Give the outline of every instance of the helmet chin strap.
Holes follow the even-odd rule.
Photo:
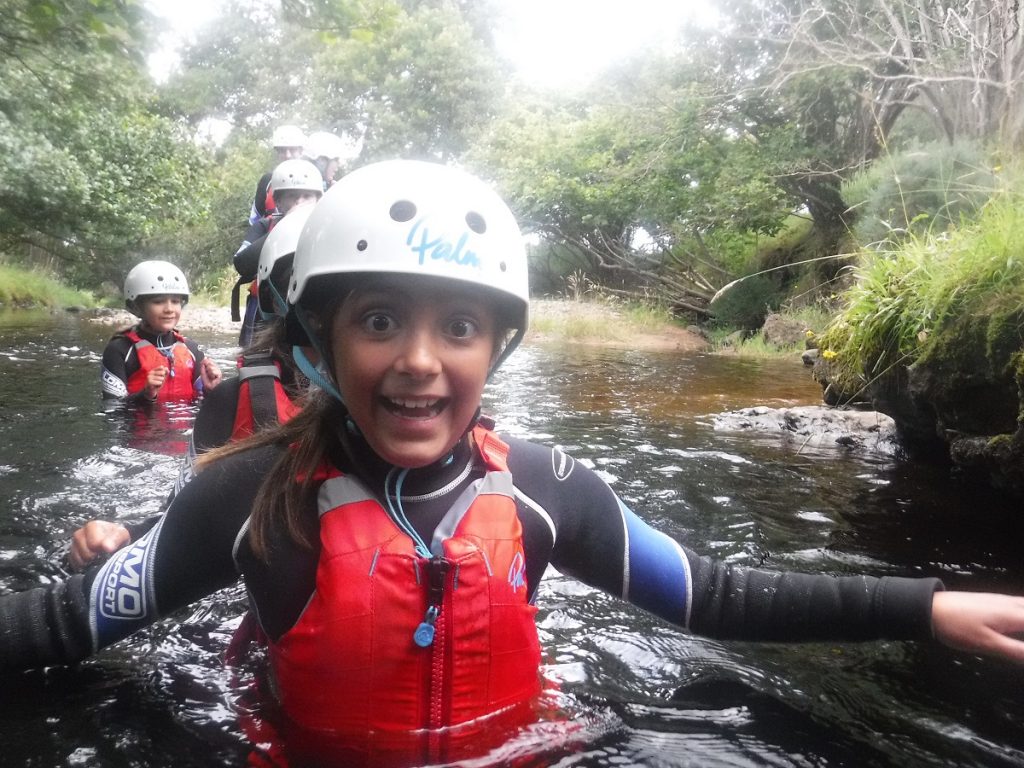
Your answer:
[[[340,393],[334,384],[322,370],[320,366],[313,364],[306,355],[303,348],[299,346],[292,346],[292,355],[295,363],[312,384],[326,391],[339,402],[344,405],[344,401]]]
[[[331,379],[330,373],[324,370],[321,365],[315,365],[309,360],[302,347],[295,345],[292,349],[293,358],[300,369],[307,377],[311,383],[327,392],[344,406],[344,400],[335,384]],[[323,353],[318,335],[314,333],[307,318],[306,313],[301,307],[296,306],[293,311],[313,349],[317,352],[322,362],[326,358]]]
[[[293,345],[292,354],[296,364],[312,383],[327,392],[347,409],[345,402],[337,387],[323,367],[312,363],[301,346]],[[312,346],[320,357],[321,361],[325,359],[318,336],[314,333],[307,320],[306,313],[298,307],[294,307],[295,315],[306,334]],[[488,380],[500,364],[518,344],[523,335],[523,330],[518,330],[497,359],[488,374]],[[479,421],[482,413],[481,406],[478,405],[460,440],[470,433]],[[362,437],[362,432],[347,413],[345,427],[349,434]],[[454,448],[437,461],[443,466],[447,466],[454,458]]]
[[[500,366],[511,354],[519,345],[525,335],[525,329],[518,328],[512,338],[508,341],[491,366],[488,372],[487,379],[488,383],[492,379],[494,374]],[[479,408],[477,414],[479,417]]]

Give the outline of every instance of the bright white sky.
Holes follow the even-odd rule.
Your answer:
[[[531,85],[561,87],[581,84],[609,63],[642,50],[670,43],[674,32],[687,20],[707,23],[714,15],[708,8],[712,0],[504,0],[508,21],[498,36],[499,49],[514,63],[523,79]],[[150,68],[158,78],[165,76],[174,59],[174,43],[217,15],[221,0],[143,0],[153,12],[166,19],[174,31],[169,48],[151,58]]]

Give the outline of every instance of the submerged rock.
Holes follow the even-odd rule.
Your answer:
[[[778,434],[787,444],[798,449],[830,449],[875,452],[890,455],[898,453],[900,448],[893,419],[876,411],[849,410],[823,406],[803,406],[788,408],[773,408],[758,406],[718,414],[713,417],[713,429],[723,431],[753,431]]]

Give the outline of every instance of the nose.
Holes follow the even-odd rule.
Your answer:
[[[442,369],[439,346],[443,342],[427,329],[413,329],[405,337],[404,342],[395,363],[395,368],[398,372],[417,378],[427,378],[438,375]]]

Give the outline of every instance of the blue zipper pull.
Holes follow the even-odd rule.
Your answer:
[[[435,634],[435,623],[440,611],[438,607],[433,605],[428,607],[423,622],[420,623],[414,633],[414,641],[416,645],[422,648],[429,647],[433,642]]]
[[[443,604],[445,580],[451,564],[442,556],[433,556],[428,564],[429,581],[428,598],[428,607],[423,621],[418,626],[414,634],[414,642],[421,648],[429,647],[433,642],[436,629],[435,625]]]

